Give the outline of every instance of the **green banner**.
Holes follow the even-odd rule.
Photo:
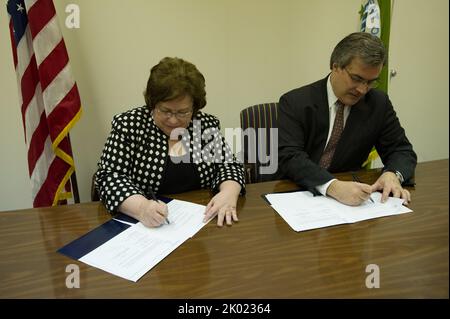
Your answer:
[[[361,31],[366,32],[379,36],[385,46],[388,57],[389,57],[390,22],[391,18],[391,0],[368,0],[365,5],[361,6],[360,15]],[[387,62],[384,66],[379,77],[379,84],[378,88],[388,94],[389,68],[389,58]],[[370,169],[374,160],[379,156],[374,146],[367,159],[362,166],[367,169]]]
[[[390,31],[391,9],[391,0],[377,0],[380,8],[381,32],[381,39],[385,46],[389,58],[389,45]],[[380,82],[379,89],[383,90],[386,93],[388,93],[389,69],[388,65],[389,61],[388,58],[388,63],[384,66],[380,75]]]

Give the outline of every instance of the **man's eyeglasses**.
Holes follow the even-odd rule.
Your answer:
[[[355,74],[350,73],[345,67],[343,69],[346,71],[353,83],[360,85],[360,84],[365,85],[369,88],[376,88],[379,84],[379,83],[378,79],[370,80],[366,80]]]
[[[166,110],[161,109],[159,108],[155,108],[156,111],[161,115],[167,119],[172,118],[170,117],[174,116],[178,119],[183,120],[188,118],[193,112],[192,110],[188,111],[177,112],[173,112]]]

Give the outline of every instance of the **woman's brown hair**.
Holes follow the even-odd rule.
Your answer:
[[[152,67],[144,95],[146,104],[152,111],[158,102],[172,100],[187,95],[191,95],[193,102],[193,114],[195,115],[197,111],[203,108],[206,104],[205,78],[198,70],[195,65],[182,59],[178,58],[165,57],[156,65]]]

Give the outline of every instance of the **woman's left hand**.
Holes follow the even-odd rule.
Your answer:
[[[231,181],[224,181],[220,186],[220,192],[213,197],[206,207],[204,221],[205,222],[217,215],[217,225],[222,228],[225,219],[227,225],[231,226],[233,221],[237,222],[238,220],[236,208],[237,202],[241,187],[237,182]]]

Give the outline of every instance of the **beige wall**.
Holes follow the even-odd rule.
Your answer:
[[[247,106],[266,101],[277,101],[281,93],[323,77],[327,74],[329,56],[333,47],[344,35],[357,30],[360,0],[329,1],[325,0],[306,1],[296,0],[131,0],[127,1],[115,0],[60,0],[55,2],[62,27],[67,14],[63,11],[67,4],[74,3],[81,7],[81,29],[62,29],[83,103],[84,113],[71,135],[82,202],[89,200],[90,181],[110,127],[112,115],[143,104],[142,94],[151,67],[165,56],[178,56],[195,63],[206,77],[208,105],[205,110],[216,115],[221,119],[223,127],[239,127],[239,110]],[[392,26],[391,61],[399,74],[391,83],[391,97],[405,127],[422,161],[448,157],[448,0],[431,0],[425,3],[419,0],[395,0]],[[14,73],[5,12],[0,10],[0,85],[0,142],[3,152],[0,164],[0,211],[31,207],[25,148]]]
[[[418,154],[419,161],[426,161],[449,157],[449,36],[449,2],[442,0],[419,1],[395,0],[391,30],[390,48],[391,56],[390,68],[397,70],[397,75],[390,80],[390,96],[396,108],[399,118]]]

